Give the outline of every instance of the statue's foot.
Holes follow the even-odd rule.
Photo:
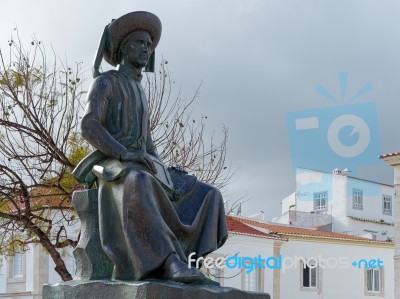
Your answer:
[[[189,283],[197,281],[202,279],[203,275],[195,268],[188,268],[188,265],[179,259],[179,257],[175,254],[171,254],[167,259],[164,264],[164,272],[163,279],[179,282]]]

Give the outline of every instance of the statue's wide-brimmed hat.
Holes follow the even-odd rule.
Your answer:
[[[120,63],[119,50],[121,44],[125,37],[136,30],[143,30],[149,33],[152,39],[152,43],[151,47],[153,52],[147,65],[146,66],[145,71],[154,72],[154,62],[155,58],[154,51],[160,40],[162,28],[160,19],[155,15],[149,12],[143,11],[135,11],[122,16],[119,18],[114,20],[105,27],[95,58],[93,70],[93,78],[101,75],[99,70],[101,62],[103,58],[111,65],[116,66]]]
[[[152,39],[152,50],[154,50],[159,42],[161,35],[162,27],[160,19],[155,15],[149,12],[143,11],[135,11],[122,16],[119,18],[111,22],[108,26],[108,37],[106,41],[104,52],[104,59],[113,66],[116,66],[119,62],[119,48],[123,39],[132,32],[136,30],[143,30],[148,32]]]

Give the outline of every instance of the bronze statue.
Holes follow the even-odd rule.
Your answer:
[[[187,256],[196,251],[196,257],[204,256],[222,246],[227,237],[227,232],[224,208],[221,193],[214,187],[199,181],[195,177],[165,166],[158,155],[149,130],[149,111],[146,97],[141,85],[142,69],[151,70],[154,66],[154,51],[160,39],[161,33],[161,23],[157,16],[148,12],[139,11],[127,14],[107,25],[104,31],[95,61],[94,80],[88,93],[85,114],[81,123],[82,135],[96,150],[85,158],[74,170],[74,175],[89,187],[96,183],[99,189],[99,222],[101,243],[104,251],[114,264],[113,278],[119,280],[140,280],[155,278],[184,282],[193,282],[202,279],[202,275],[196,268],[188,267]],[[117,69],[100,74],[99,68],[102,58],[112,65]]]

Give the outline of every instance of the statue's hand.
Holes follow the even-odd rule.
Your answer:
[[[135,151],[130,150],[126,150],[121,154],[120,159],[122,161],[129,161],[138,163],[143,165],[155,174],[157,173],[157,171],[153,162],[150,157],[145,151],[139,150],[133,150]]]

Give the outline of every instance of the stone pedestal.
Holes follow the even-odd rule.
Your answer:
[[[114,265],[103,252],[100,239],[98,213],[98,189],[92,189],[88,190],[81,190],[73,192],[72,201],[73,205],[81,221],[81,236],[78,244],[73,253],[76,261],[77,268],[75,276],[76,279],[87,280],[111,279]]]
[[[74,191],[72,199],[73,205],[76,210],[81,221],[81,238],[74,252],[77,265],[75,280],[56,284],[43,286],[43,299],[122,299],[209,299],[271,299],[268,294],[248,292],[241,291],[233,288],[221,287],[214,285],[212,281],[203,280],[202,285],[187,284],[168,281],[158,280],[130,282],[118,281],[111,281],[113,269],[113,264],[104,253],[102,248],[99,234],[98,211],[98,190],[96,189]]]
[[[110,298],[124,299],[190,299],[271,299],[268,294],[241,291],[233,288],[204,285],[193,285],[181,283],[161,281],[156,280],[152,281],[131,282],[111,281],[101,281],[97,280],[85,281],[74,280],[69,282],[61,283],[53,285],[44,285],[43,290],[43,299],[99,299],[112,299]]]

